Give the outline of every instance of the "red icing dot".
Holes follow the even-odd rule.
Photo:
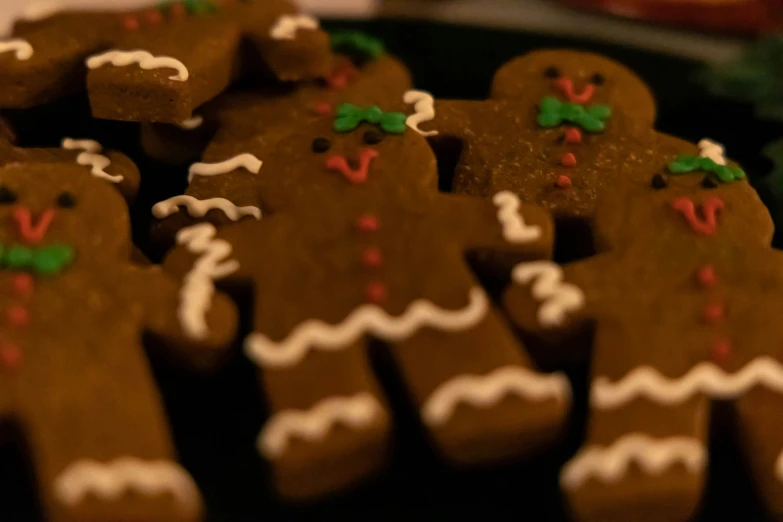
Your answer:
[[[372,282],[367,285],[366,290],[366,297],[367,301],[373,303],[377,304],[381,303],[385,301],[387,297],[387,290],[386,286],[382,283],[378,282]]]
[[[0,347],[0,364],[7,369],[16,369],[22,363],[22,354],[20,349],[16,345],[4,343]]]
[[[169,15],[173,20],[178,20],[184,19],[187,15],[187,11],[184,3],[175,3],[170,5],[169,10]]]
[[[572,167],[576,166],[577,163],[576,158],[573,153],[564,153],[561,159],[561,164],[565,167]]]
[[[124,16],[122,19],[123,30],[124,29],[127,31],[134,31],[138,30],[140,26],[138,19],[132,16]]]
[[[28,296],[31,292],[33,287],[33,280],[30,274],[23,273],[15,275],[12,280],[12,285],[14,292],[18,295],[24,296]]]
[[[703,313],[704,319],[707,323],[713,324],[719,322],[723,319],[724,315],[724,309],[722,303],[709,303],[705,308]]]
[[[570,127],[565,130],[565,142],[571,144],[578,144],[582,142],[582,135],[580,130],[574,127]]]
[[[321,102],[313,105],[313,110],[316,114],[321,115],[330,115],[332,112],[332,107],[330,103],[326,102]]]
[[[716,276],[714,270],[712,266],[707,265],[697,270],[697,279],[699,283],[702,287],[712,287],[716,282]]]
[[[357,219],[356,224],[357,228],[361,231],[366,232],[372,232],[377,231],[380,226],[378,220],[375,216],[369,214],[365,214]]]
[[[28,311],[25,307],[17,305],[13,305],[8,308],[7,313],[9,323],[15,326],[22,327],[27,325],[29,321],[29,315]]]
[[[731,352],[731,346],[728,340],[723,339],[718,341],[713,345],[712,350],[712,355],[713,359],[719,362],[723,362],[730,356]]]
[[[156,25],[163,23],[163,17],[160,11],[156,9],[150,9],[145,11],[144,15],[147,22],[151,24]]]
[[[383,261],[383,257],[381,252],[379,248],[375,247],[367,247],[362,254],[362,261],[365,266],[370,267],[378,267],[382,265]]]
[[[559,176],[556,182],[556,187],[564,189],[572,187],[572,182],[570,178],[566,175],[563,175]]]

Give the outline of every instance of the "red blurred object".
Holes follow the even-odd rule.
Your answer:
[[[561,0],[562,2],[574,7],[605,11],[621,16],[697,28],[738,33],[765,33],[783,30],[783,0]]]

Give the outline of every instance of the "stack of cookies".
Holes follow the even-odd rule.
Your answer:
[[[257,371],[268,413],[256,442],[279,496],[300,501],[332,495],[384,471],[399,411],[392,410],[366,353],[370,344],[383,345],[433,451],[452,464],[482,466],[538,455],[558,446],[568,431],[573,399],[565,364],[591,359],[588,433],[582,447],[562,469],[560,484],[574,519],[588,521],[644,520],[685,522],[698,506],[707,477],[711,404],[723,400],[732,412],[726,427],[742,441],[761,499],[783,517],[783,430],[771,422],[783,398],[783,367],[771,345],[776,300],[783,294],[783,256],[771,249],[772,222],[741,168],[727,160],[722,146],[706,138],[696,145],[654,131],[655,103],[647,87],[628,69],[600,56],[572,51],[537,51],[513,60],[496,72],[488,101],[443,100],[413,88],[408,70],[375,37],[355,32],[324,33],[315,19],[298,13],[287,0],[183,0],[136,12],[48,12],[16,24],[13,36],[0,42],[0,108],[24,110],[85,90],[93,118],[135,122],[144,152],[134,159],[80,136],[64,136],[59,148],[22,148],[13,143],[13,129],[0,134],[0,256],[5,297],[0,304],[0,406],[28,438],[44,511],[50,521],[199,521],[207,515],[197,484],[177,459],[146,353],[153,350],[202,370],[217,367],[238,343]],[[160,184],[159,174],[136,168],[152,160],[182,168],[184,192],[132,211],[153,215],[150,230],[131,230],[129,208],[140,187]],[[131,241],[132,233],[150,238],[148,253],[165,252],[160,265],[147,262]]]

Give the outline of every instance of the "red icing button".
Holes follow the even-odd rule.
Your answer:
[[[28,311],[25,307],[17,305],[13,305],[9,307],[7,312],[8,320],[12,325],[21,327],[27,325],[29,321],[29,315]]]
[[[369,247],[365,249],[362,255],[362,261],[365,266],[370,267],[378,267],[382,265],[383,261],[383,257],[381,252],[379,248],[375,247]]]
[[[357,228],[361,231],[368,232],[372,232],[376,231],[379,227],[379,223],[376,217],[368,214],[361,216],[356,223]]]
[[[122,18],[122,22],[123,28],[127,31],[134,31],[138,30],[140,26],[138,20],[134,17],[130,16],[126,16]]]
[[[377,304],[381,303],[385,301],[387,296],[387,290],[386,286],[382,283],[378,282],[374,282],[367,285],[366,290],[366,297],[367,301]]]
[[[321,102],[313,105],[313,110],[316,114],[321,115],[330,115],[332,111],[332,107],[330,103],[326,102]]]
[[[4,343],[0,347],[0,364],[7,369],[16,369],[21,364],[22,358],[21,350],[15,345]]]
[[[713,346],[712,351],[712,355],[713,359],[719,362],[725,361],[730,355],[731,351],[731,346],[728,340],[718,340]]]
[[[576,166],[577,163],[576,158],[573,153],[564,153],[561,159],[561,164],[565,167],[572,167]]]
[[[179,2],[170,5],[169,10],[169,15],[172,19],[179,20],[183,19],[187,16],[187,12],[184,3]]]
[[[145,11],[144,15],[147,21],[151,24],[157,25],[162,23],[163,19],[162,15],[160,11],[156,9],[150,9]]]
[[[713,287],[716,281],[716,276],[712,267],[707,265],[698,270],[697,275],[697,279],[699,283],[702,287]]]
[[[574,127],[570,127],[565,130],[565,142],[571,144],[578,144],[582,142],[582,135],[580,130]]]
[[[722,320],[724,316],[724,309],[721,303],[710,303],[705,307],[704,312],[704,320],[708,323],[713,324],[718,322]]]
[[[13,289],[16,294],[24,296],[28,296],[31,292],[33,287],[33,280],[30,274],[23,273],[13,276],[12,283]]]
[[[562,176],[559,176],[556,182],[556,187],[564,189],[573,187],[572,186],[572,182],[570,178],[569,177],[565,175],[560,175]]]

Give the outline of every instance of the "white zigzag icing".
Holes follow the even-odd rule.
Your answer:
[[[216,163],[195,163],[189,168],[188,182],[191,183],[194,176],[212,176],[226,174],[241,167],[247,170],[253,174],[258,174],[263,162],[253,155],[248,153],[243,153],[227,160]]]
[[[512,270],[512,278],[514,282],[524,285],[534,281],[531,291],[534,298],[543,302],[538,311],[538,319],[541,326],[550,327],[561,325],[567,313],[580,309],[584,306],[584,294],[576,285],[562,282],[563,276],[562,267],[550,261],[537,261],[519,264]]]
[[[216,209],[221,210],[231,221],[236,221],[246,216],[252,216],[260,220],[263,214],[257,206],[247,206],[239,207],[230,201],[224,198],[212,198],[204,200],[200,200],[188,195],[179,195],[156,203],[152,208],[152,213],[154,217],[161,219],[171,215],[179,211],[179,206],[185,206],[190,216],[197,217],[202,217],[211,210]]]
[[[714,161],[716,164],[725,166],[727,164],[724,147],[720,144],[709,139],[705,138],[705,139],[700,140],[697,146],[700,150],[700,156],[708,158]]]
[[[176,240],[178,244],[185,244],[188,251],[197,254],[202,254],[195,262],[189,273],[185,276],[180,293],[180,305],[178,311],[179,318],[184,332],[189,336],[197,339],[204,338],[208,332],[206,313],[210,306],[215,289],[213,281],[225,277],[239,269],[239,263],[235,260],[225,260],[232,253],[232,247],[227,241],[220,239],[213,239],[216,233],[215,227],[209,223],[202,223],[182,229],[177,233]]]
[[[427,137],[437,135],[438,130],[426,131],[420,130],[418,126],[424,122],[433,120],[435,118],[434,99],[429,93],[423,91],[413,90],[408,90],[403,97],[403,102],[407,104],[414,104],[414,109],[415,113],[408,116],[406,120],[407,126],[423,136]]]
[[[755,359],[733,374],[727,374],[723,369],[711,362],[705,361],[698,364],[682,377],[672,379],[662,375],[657,369],[647,366],[635,368],[614,384],[605,377],[597,377],[592,384],[591,401],[595,408],[610,409],[619,407],[639,396],[667,405],[683,402],[698,393],[702,393],[717,399],[729,399],[744,393],[756,385],[763,385],[776,392],[783,393],[783,366],[772,357],[763,356]]]
[[[190,118],[184,120],[176,124],[178,127],[184,130],[193,130],[201,126],[204,120],[202,116],[197,115]]]
[[[148,496],[168,492],[179,502],[192,510],[198,508],[200,501],[198,489],[190,475],[178,464],[168,461],[146,461],[132,457],[125,457],[104,463],[91,460],[79,460],[68,466],[55,480],[54,488],[55,494],[59,501],[68,506],[76,505],[89,495],[94,495],[103,500],[115,500],[128,491]]]
[[[68,150],[84,150],[77,156],[76,160],[79,165],[88,166],[92,167],[91,172],[93,176],[106,180],[113,183],[119,183],[125,178],[121,175],[110,175],[104,170],[112,164],[109,158],[101,154],[102,150],[102,146],[97,142],[93,140],[77,140],[66,138],[61,142],[61,147]]]
[[[185,65],[180,61],[174,58],[165,56],[154,56],[149,52],[141,50],[127,51],[113,50],[87,58],[86,64],[89,69],[96,69],[106,64],[110,64],[117,67],[127,66],[134,63],[138,64],[141,69],[147,70],[165,68],[171,68],[177,71],[176,75],[169,77],[170,80],[181,81],[186,81],[189,77],[189,72]]]
[[[373,420],[384,412],[384,408],[373,395],[367,392],[362,392],[350,397],[331,397],[324,399],[308,410],[284,410],[272,416],[258,437],[258,449],[261,454],[270,459],[278,457],[285,451],[290,440],[295,437],[310,441],[314,441],[324,437],[335,424],[341,423],[355,430],[371,424]]]
[[[291,40],[295,38],[298,29],[307,29],[314,30],[319,28],[319,21],[311,16],[305,15],[282,15],[276,21],[269,33],[271,38],[277,40]]]
[[[464,308],[457,310],[445,310],[426,300],[415,300],[400,316],[394,317],[378,306],[369,304],[358,307],[342,322],[336,325],[330,325],[316,319],[307,320],[296,327],[287,338],[279,342],[274,342],[263,334],[256,332],[246,338],[244,347],[246,356],[261,367],[288,367],[296,364],[304,358],[310,349],[319,349],[336,351],[344,348],[364,334],[370,334],[387,341],[397,341],[407,338],[423,326],[448,331],[461,331],[472,327],[484,318],[488,309],[488,298],[481,288],[473,287],[469,294],[469,304]]]
[[[459,403],[465,403],[481,409],[494,405],[508,395],[514,394],[532,401],[541,401],[551,397],[561,401],[570,397],[570,384],[567,378],[561,373],[546,375],[515,365],[509,365],[497,369],[486,375],[461,375],[448,380],[437,387],[426,401],[422,409],[422,416],[425,422],[433,427],[448,422]]]
[[[17,60],[24,61],[28,60],[33,56],[34,52],[33,48],[30,43],[23,39],[18,38],[2,41],[0,41],[0,53],[11,51],[15,52],[15,56]]]
[[[598,446],[589,446],[579,452],[563,468],[560,478],[561,485],[568,490],[579,489],[590,477],[595,477],[607,483],[616,482],[625,475],[631,462],[636,463],[648,475],[659,475],[675,463],[681,463],[692,473],[697,473],[705,468],[708,455],[703,444],[695,438],[679,436],[656,440],[647,435],[639,433],[630,433],[619,438],[608,447]]]
[[[541,237],[542,232],[541,227],[534,225],[526,225],[522,216],[519,212],[521,204],[517,195],[509,191],[502,191],[497,193],[493,197],[493,202],[498,208],[497,217],[503,228],[503,235],[506,240],[511,243],[525,243],[537,240]]]

